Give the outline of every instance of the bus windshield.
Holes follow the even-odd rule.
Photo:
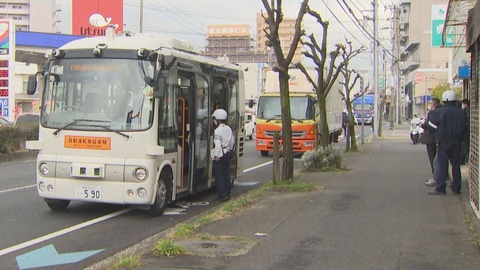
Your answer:
[[[145,130],[151,126],[153,115],[153,88],[147,84],[145,78],[152,78],[154,73],[154,67],[149,61],[122,59],[60,59],[51,62],[50,68],[46,74],[46,87],[42,102],[41,117],[41,124],[45,127],[60,129],[93,130]]]
[[[363,104],[363,110],[368,111],[374,110],[373,109],[373,105],[371,104]],[[353,104],[353,108],[355,111],[359,111],[362,110],[362,106],[361,102],[360,104],[356,103],[358,104]]]
[[[271,120],[280,119],[282,118],[280,96],[263,96],[259,98],[257,111],[258,113],[258,118]],[[290,97],[290,104],[291,116],[292,120],[305,120],[314,119],[314,106],[313,102],[311,98],[307,96],[301,97]]]

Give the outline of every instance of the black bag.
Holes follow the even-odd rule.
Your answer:
[[[427,130],[429,129],[425,129],[423,133],[421,134],[420,138],[420,142],[423,144],[431,144],[435,143],[435,134],[434,134]]]

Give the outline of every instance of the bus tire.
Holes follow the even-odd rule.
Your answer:
[[[268,151],[266,151],[262,150],[261,152],[261,156],[266,157],[268,156]]]
[[[63,200],[45,199],[45,201],[47,205],[51,210],[56,211],[61,211],[65,210],[68,206],[70,202],[70,200]]]
[[[166,172],[162,172],[158,181],[157,186],[154,203],[151,205],[147,213],[152,216],[159,216],[163,214],[166,208],[167,204],[171,201],[172,195],[172,178],[171,174]]]

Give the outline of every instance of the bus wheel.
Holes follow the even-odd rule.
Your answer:
[[[261,156],[266,157],[268,156],[268,151],[263,151],[262,149],[261,154]]]
[[[60,211],[65,210],[68,206],[70,202],[69,200],[59,200],[45,199],[45,201],[50,209],[54,211]]]
[[[155,196],[155,200],[153,205],[151,205],[148,211],[149,215],[154,216],[159,216],[163,214],[168,203],[171,199],[172,187],[172,176],[167,173],[162,173],[157,183],[157,190]]]

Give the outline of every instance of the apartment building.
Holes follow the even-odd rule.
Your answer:
[[[279,33],[279,37],[282,45],[282,50],[286,55],[290,50],[291,46],[295,32],[295,28],[296,18],[284,18],[280,25]],[[256,19],[257,35],[257,52],[262,52],[268,54],[272,53],[270,49],[266,35],[264,29],[268,28],[268,25],[263,17],[261,12],[259,12]],[[300,62],[303,58],[301,51],[301,47],[300,43],[296,50],[292,61],[293,63]]]
[[[448,4],[448,0],[427,0],[421,1],[403,0],[399,0],[400,59],[401,63],[401,67],[402,85],[410,101],[406,117],[411,119],[415,113],[420,116],[426,115],[427,111],[427,105],[431,97],[431,90],[441,83],[448,83],[452,82],[452,49],[445,46],[442,42],[442,31]]]
[[[59,5],[57,5],[55,0],[10,0],[8,1],[0,0],[0,20],[10,20],[14,22],[16,30],[23,31],[45,32],[52,33],[60,33],[60,22],[61,24],[60,13],[61,9]]]

